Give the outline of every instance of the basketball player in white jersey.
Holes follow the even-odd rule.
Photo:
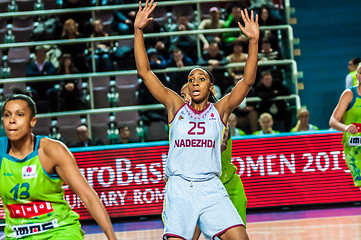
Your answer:
[[[134,24],[134,49],[138,73],[154,97],[166,107],[170,129],[169,150],[165,173],[169,177],[166,188],[163,213],[164,229],[163,239],[191,239],[197,224],[207,239],[213,239],[217,237],[223,240],[234,239],[249,239],[240,217],[229,198],[225,189],[219,178],[221,171],[221,147],[223,132],[228,118],[231,113],[242,101],[255,81],[258,57],[258,46],[259,34],[258,17],[251,12],[251,17],[246,10],[242,12],[242,18],[244,22],[244,28],[239,22],[239,27],[249,39],[249,53],[244,72],[244,79],[238,82],[233,91],[214,104],[207,102],[213,88],[213,76],[207,70],[200,68],[193,69],[188,76],[188,89],[191,94],[192,101],[186,104],[180,96],[163,85],[151,70],[144,45],[143,28],[153,19],[149,17],[158,3],[153,4],[153,0],[147,0],[144,7],[139,2],[139,9]]]

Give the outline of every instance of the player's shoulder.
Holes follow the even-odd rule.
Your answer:
[[[59,151],[63,151],[67,149],[67,147],[61,142],[57,140],[52,139],[45,137],[44,137],[40,140],[39,149],[41,149],[45,152],[43,153],[51,154],[56,153]]]

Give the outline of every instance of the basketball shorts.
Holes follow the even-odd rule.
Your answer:
[[[176,237],[184,239],[191,239],[194,233],[194,230],[197,224],[204,235],[208,239],[212,239],[233,227],[244,225],[236,209],[232,203],[221,181],[216,177],[206,181],[189,181],[177,176],[171,176],[167,182],[162,217],[164,224],[164,232],[163,239],[170,237]]]
[[[352,175],[355,187],[361,187],[361,146],[352,146],[344,145],[344,149],[345,159],[347,165]]]

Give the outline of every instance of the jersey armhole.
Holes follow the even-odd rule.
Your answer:
[[[353,94],[352,99],[347,108],[346,111],[350,110],[352,108],[356,101],[356,96],[358,95],[357,92],[357,88],[355,87],[351,87],[350,89],[352,93]]]
[[[176,116],[178,113],[187,103],[184,103],[176,112],[173,117],[173,119],[167,124],[169,125],[173,122],[176,117]]]

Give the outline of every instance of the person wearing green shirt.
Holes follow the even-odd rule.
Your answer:
[[[297,112],[297,123],[290,131],[290,132],[309,131],[316,131],[320,129],[318,127],[314,125],[309,123],[309,112],[306,107],[301,107]]]
[[[267,113],[262,113],[259,118],[259,122],[260,124],[261,130],[255,132],[251,135],[258,135],[273,134],[277,134],[281,132],[274,130],[273,129],[273,119],[271,114]]]
[[[361,62],[357,68],[357,75],[358,85],[345,90],[342,94],[337,105],[334,110],[331,116],[329,123],[330,127],[343,132],[343,138],[342,142],[344,146],[344,154],[346,163],[352,175],[355,187],[361,187],[361,140],[361,72]]]
[[[19,94],[10,96],[5,102],[2,112],[4,126],[6,137],[0,137],[0,196],[4,205],[6,225],[4,231],[7,239],[49,240],[47,239],[80,240],[85,238],[79,222],[79,215],[75,213],[64,199],[63,181],[78,195],[88,210],[101,227],[109,240],[115,240],[116,237],[108,215],[103,205],[95,192],[89,185],[80,172],[72,154],[65,145],[60,142],[41,136],[32,135],[32,129],[36,123],[36,109],[34,101],[30,97]]]

